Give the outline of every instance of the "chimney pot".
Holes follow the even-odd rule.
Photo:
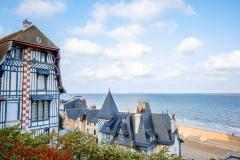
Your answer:
[[[23,21],[23,30],[25,30],[31,27],[32,23],[33,22],[31,22],[26,19]]]

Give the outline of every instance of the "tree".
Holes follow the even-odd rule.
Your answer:
[[[20,132],[18,129],[18,126],[13,127],[7,127],[3,129],[0,129],[0,160],[15,160],[19,159],[30,160],[80,160],[78,159],[85,160],[181,160],[180,157],[173,156],[169,156],[167,148],[165,148],[158,153],[147,156],[140,152],[131,152],[130,148],[119,146],[116,144],[96,144],[95,137],[87,133],[84,133],[77,130],[69,132],[63,136],[59,136],[54,133],[47,134],[36,136],[34,132]]]

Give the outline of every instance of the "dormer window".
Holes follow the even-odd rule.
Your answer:
[[[154,141],[155,140],[155,136],[151,136],[150,139],[150,141]]]
[[[41,43],[41,38],[40,37],[36,37],[36,41],[37,43]]]

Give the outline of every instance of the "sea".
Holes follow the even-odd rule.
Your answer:
[[[204,129],[226,133],[232,135],[240,136],[240,94],[232,94],[229,93],[225,94],[112,94],[116,104],[119,110],[122,111],[133,112],[138,102],[144,100],[149,102],[152,112],[157,113],[167,113],[176,115],[177,123],[186,125],[197,128]],[[73,97],[78,96],[86,99],[88,106],[95,104],[97,108],[101,108],[105,98],[106,94],[83,94],[62,94],[61,99],[67,100]]]

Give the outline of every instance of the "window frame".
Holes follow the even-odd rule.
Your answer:
[[[40,52],[40,62],[42,63],[46,63],[47,61],[46,62],[47,58],[47,53],[45,52]]]
[[[19,116],[20,109],[19,102],[17,101],[9,101],[5,102],[7,103],[5,110],[6,109],[5,121],[8,122],[12,122],[19,121],[20,117]],[[16,120],[8,120],[9,106],[8,104],[10,103],[16,103],[17,105],[17,116],[16,114],[17,118]]]
[[[48,100],[32,100],[31,105],[31,121],[34,122],[45,121],[50,119],[50,105],[51,101]],[[36,117],[38,118],[34,119],[33,118],[33,112],[32,107],[34,102],[38,103],[37,104],[36,115],[37,115]],[[42,118],[39,117],[39,107],[40,107],[39,105],[40,101],[42,101]],[[48,113],[46,118],[45,116],[45,110],[46,112],[45,107],[46,107],[45,104],[49,104],[47,105],[48,107],[47,111]]]
[[[23,49],[21,48],[15,48],[13,52],[13,58],[17,60],[23,60],[24,56],[23,53]],[[18,53],[19,54],[17,54],[17,53]],[[18,55],[18,58],[17,56]]]
[[[47,85],[48,75],[42,74],[38,74],[37,77],[37,90],[42,91],[47,91]],[[43,82],[44,80],[44,89],[40,88],[39,87],[39,76],[43,76],[44,78]]]

